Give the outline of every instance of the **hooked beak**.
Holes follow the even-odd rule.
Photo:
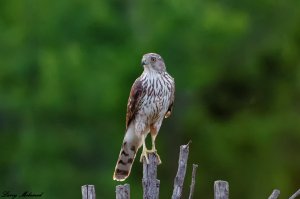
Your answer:
[[[141,62],[141,66],[142,66],[146,65],[146,61],[143,59]]]

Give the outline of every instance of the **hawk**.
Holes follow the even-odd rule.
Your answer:
[[[135,158],[138,149],[143,145],[143,148],[140,160],[141,162],[144,156],[148,165],[148,153],[155,153],[160,164],[161,162],[155,146],[155,140],[161,126],[163,119],[169,117],[173,109],[175,86],[174,78],[167,73],[165,63],[161,56],[155,53],[148,53],[143,56],[142,63],[144,70],[140,77],[137,78],[131,88],[127,106],[126,123],[126,131],[119,157],[114,172],[113,179],[119,181],[123,181],[129,176],[133,162]],[[145,142],[146,137],[150,132],[152,140],[152,150],[147,150]]]

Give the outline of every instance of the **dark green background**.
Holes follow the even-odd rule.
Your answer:
[[[274,187],[282,190],[281,198],[287,198],[300,187],[300,0],[169,0],[151,0],[147,1],[131,0],[58,0],[1,0],[0,5],[0,193],[6,190],[18,193],[25,191],[44,192],[43,198],[81,198],[80,186],[87,183],[95,185],[98,198],[114,198],[116,182],[112,181],[113,172],[124,134],[126,106],[131,83],[143,72],[140,63],[142,55],[148,52],[157,52],[165,59],[169,73],[176,79],[176,101],[172,117],[164,122],[157,140],[157,147],[163,163],[159,168],[158,177],[161,181],[160,197],[170,198],[177,167],[179,146],[192,140],[184,194],[188,196],[192,163],[199,164],[195,194],[195,198],[213,198],[213,181],[219,179],[227,180],[230,184],[230,198],[256,199],[269,197]],[[141,183],[142,165],[136,160],[131,175],[126,182],[131,184],[132,198],[142,198]]]

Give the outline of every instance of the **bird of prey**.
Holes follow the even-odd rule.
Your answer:
[[[132,86],[129,97],[127,106],[126,123],[126,130],[125,135],[119,156],[113,176],[113,180],[121,181],[125,180],[129,175],[138,149],[143,146],[140,162],[145,157],[146,162],[149,163],[148,157],[148,153],[155,153],[158,158],[159,163],[161,163],[155,145],[155,140],[161,126],[163,119],[169,117],[173,109],[175,86],[174,78],[167,73],[165,63],[161,56],[155,53],[147,53],[142,58],[142,65],[144,69],[140,77],[137,78]],[[152,150],[147,150],[145,143],[145,138],[150,132],[152,140]]]

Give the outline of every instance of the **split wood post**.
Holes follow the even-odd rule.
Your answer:
[[[126,185],[117,185],[116,188],[116,199],[130,199],[130,185],[128,184],[124,184]]]
[[[277,199],[278,198],[280,194],[280,190],[276,189],[274,189],[271,195],[270,195],[268,199]]]
[[[149,153],[148,156],[149,163],[148,165],[144,157],[143,160],[143,177],[142,181],[143,187],[143,199],[158,199],[159,197],[159,190],[160,182],[157,178],[157,171],[158,159],[155,153]]]
[[[229,197],[229,187],[228,182],[220,180],[214,182],[214,199],[228,199]]]
[[[297,192],[296,192],[288,199],[294,199],[298,197],[299,195],[300,197],[300,189],[298,189]]]
[[[190,188],[190,190],[189,199],[192,199],[193,197],[195,184],[196,180],[195,182],[197,168],[198,166],[197,164],[193,164],[192,177]]]
[[[186,172],[187,163],[189,151],[189,143],[186,145],[184,145],[180,146],[180,152],[178,164],[178,168],[176,176],[174,182],[174,187],[172,197],[172,199],[180,199],[182,194],[183,185]]]
[[[96,199],[96,196],[95,189],[94,185],[85,185],[81,186],[82,195],[82,199]]]

